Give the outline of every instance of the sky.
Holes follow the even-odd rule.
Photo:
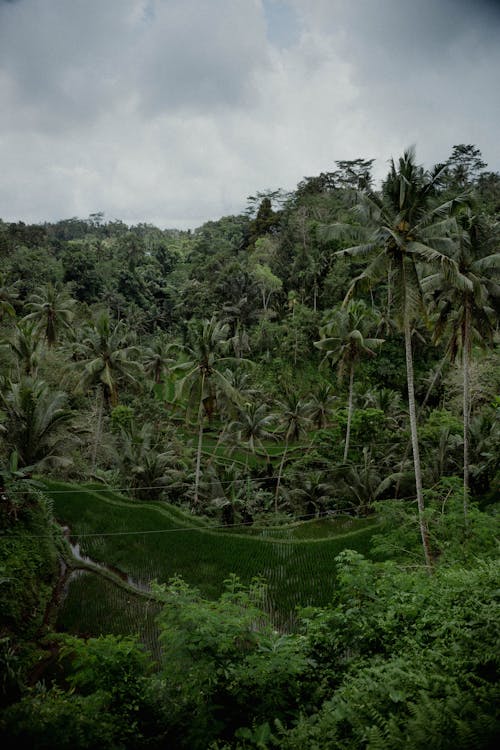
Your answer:
[[[121,220],[129,224],[145,222],[164,228],[194,228],[206,221],[245,210],[248,196],[265,190],[293,190],[301,179],[335,169],[335,160],[375,158],[374,173],[379,180],[387,171],[388,160],[414,144],[418,161],[428,167],[447,159],[455,144],[476,144],[491,171],[500,171],[500,0],[0,0],[0,217],[5,221],[46,222],[103,212],[106,220]]]

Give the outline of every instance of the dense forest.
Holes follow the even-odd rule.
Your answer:
[[[500,734],[498,682],[498,504],[500,497],[500,362],[498,357],[500,294],[500,173],[488,171],[478,146],[459,143],[442,163],[424,170],[412,149],[391,162],[380,188],[372,178],[373,159],[338,161],[333,171],[302,179],[294,191],[265,191],[249,197],[247,211],[185,231],[106,219],[102,213],[37,225],[0,221],[0,602],[0,730],[8,746],[42,748],[290,748],[494,748]],[[73,564],[70,527],[102,532],[107,514],[110,534],[132,532],[132,512],[152,513],[155,507],[209,534],[226,534],[227,577],[204,589],[202,574],[151,576],[158,634],[154,653],[131,631],[78,632],[56,627],[49,616],[64,568]],[[279,592],[270,608],[266,567],[240,576],[238,557],[255,555],[250,543],[295,534],[304,557],[335,529],[346,530],[325,570],[307,567],[308,588],[292,621],[279,616]],[[311,594],[315,574],[335,581],[327,601]],[[98,495],[110,503],[94,529],[87,514]],[[121,527],[109,520],[123,496]],[[306,586],[297,565],[295,588]]]

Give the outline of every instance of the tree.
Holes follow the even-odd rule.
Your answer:
[[[299,440],[306,428],[310,425],[309,406],[299,395],[296,391],[286,390],[283,399],[277,401],[278,417],[285,440],[285,444],[279,467],[275,493],[275,511],[277,514],[278,508],[278,500],[283,470],[287,454],[290,441],[295,441]]]
[[[264,313],[268,312],[271,296],[281,291],[283,285],[281,279],[273,273],[268,265],[266,264],[257,263],[252,270],[252,276],[256,284],[260,291],[262,300],[262,306]]]
[[[15,310],[14,306],[15,302],[18,297],[17,282],[8,285],[5,275],[0,272],[0,322],[5,314],[15,318]]]
[[[19,383],[9,383],[7,390],[0,393],[0,401],[4,413],[5,441],[9,448],[17,454],[19,466],[39,470],[49,467],[66,466],[72,462],[67,458],[69,433],[67,427],[73,415],[68,406],[68,395],[61,391],[52,391],[45,382],[24,376]]]
[[[138,430],[132,424],[130,429],[121,429],[117,454],[117,462],[124,480],[133,491],[136,496],[141,499],[158,499],[163,493],[166,488],[175,488],[184,477],[183,465],[179,456],[170,444],[166,450],[160,451],[160,436],[154,432],[152,424],[146,423]]]
[[[146,374],[150,376],[157,385],[161,383],[166,375],[170,374],[172,365],[176,362],[176,358],[171,356],[172,352],[179,349],[179,345],[168,340],[165,335],[161,334],[156,337],[151,345],[145,348],[144,353],[144,365]]]
[[[245,443],[252,454],[255,455],[258,447],[263,452],[269,463],[269,457],[263,441],[268,441],[275,440],[276,436],[272,429],[276,420],[276,415],[269,412],[266,403],[246,402],[239,406],[236,419],[231,422],[228,427],[228,434],[237,439],[238,444]]]
[[[349,379],[348,402],[348,413],[344,453],[344,463],[348,458],[351,425],[353,408],[353,389],[355,368],[360,359],[366,356],[375,357],[375,349],[382,345],[384,339],[372,338],[366,336],[371,323],[373,327],[375,319],[373,314],[362,300],[350,300],[347,305],[334,311],[332,316],[326,324],[319,329],[321,339],[313,344],[324,353],[324,358],[331,360],[333,365],[338,365],[338,377],[340,381],[347,371]]]
[[[210,320],[195,321],[192,329],[193,339],[192,344],[184,347],[189,360],[176,367],[187,372],[176,384],[176,399],[185,398],[189,404],[185,415],[189,417],[190,409],[194,407],[197,409],[198,433],[198,442],[195,475],[194,504],[198,505],[204,418],[210,421],[216,409],[217,403],[216,389],[219,388],[236,403],[240,400],[239,394],[223,373],[224,367],[231,363],[237,364],[247,360],[224,355],[228,345],[229,327],[227,323],[222,323],[213,315]]]
[[[487,165],[483,159],[480,149],[472,144],[459,144],[453,146],[452,154],[446,162],[447,174],[448,178],[461,190],[469,187],[474,183],[476,183],[481,174],[485,169]]]
[[[323,429],[327,427],[329,423],[337,398],[334,394],[332,385],[329,383],[321,383],[315,391],[310,395],[308,403],[309,413],[310,418],[314,426],[318,429]]]
[[[60,330],[69,328],[73,319],[76,301],[70,297],[66,290],[49,282],[44,286],[39,287],[30,297],[26,306],[31,312],[23,319],[34,321],[38,331],[43,331],[45,340],[50,349],[54,346],[60,334]]]
[[[34,322],[20,320],[16,325],[9,337],[2,342],[2,347],[10,350],[16,358],[19,377],[23,375],[36,377],[40,357],[41,343]]]
[[[292,503],[299,506],[299,514],[304,514],[306,518],[318,517],[326,508],[331,502],[334,492],[334,487],[322,470],[310,470],[306,472],[293,472],[291,478],[289,494]]]
[[[347,224],[337,224],[325,233],[329,236],[342,237],[357,236],[363,243],[336,252],[338,257],[346,256],[369,259],[368,265],[352,283],[346,297],[347,302],[358,287],[370,288],[382,279],[390,278],[393,291],[393,313],[399,328],[404,333],[409,412],[420,531],[427,569],[431,570],[432,560],[425,514],[417,426],[411,333],[412,324],[423,310],[423,297],[417,266],[419,262],[433,266],[440,266],[444,274],[451,274],[457,266],[449,254],[454,243],[449,234],[457,227],[451,215],[458,204],[464,202],[464,197],[458,197],[444,203],[434,202],[444,169],[443,165],[438,165],[429,173],[416,163],[414,149],[409,149],[400,157],[397,166],[392,159],[390,170],[380,195],[368,188],[358,193],[359,202],[354,210],[359,222],[357,227]]]
[[[114,324],[107,313],[101,313],[87,330],[85,337],[74,345],[74,357],[76,361],[73,366],[81,371],[79,386],[84,392],[96,387],[98,395],[98,410],[92,459],[92,469],[96,469],[97,451],[101,439],[102,419],[104,406],[113,407],[118,404],[118,387],[121,379],[135,384],[143,369],[138,360],[132,357],[139,357],[139,349],[128,342],[129,333],[123,320]]]
[[[469,378],[473,343],[481,346],[492,345],[500,308],[500,252],[489,253],[495,237],[482,217],[467,208],[459,216],[460,231],[456,243],[451,249],[451,256],[457,265],[457,272],[452,275],[441,270],[423,279],[423,289],[432,295],[437,312],[437,318],[433,336],[437,342],[444,336],[448,336],[447,351],[452,362],[461,349],[463,376],[463,435],[464,513],[467,514],[469,487],[469,428],[471,411]]]

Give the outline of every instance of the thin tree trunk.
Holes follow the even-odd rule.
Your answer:
[[[276,486],[275,497],[275,512],[277,515],[278,509],[278,499],[283,469],[286,455],[288,447],[288,439],[287,437],[285,444],[284,452],[283,453],[278,472],[277,482]]]
[[[352,362],[350,370],[349,385],[348,408],[348,413],[345,442],[344,453],[343,461],[346,462],[347,460],[349,448],[353,406],[353,393],[354,371],[354,365]]]
[[[417,418],[417,423],[428,401],[436,383],[448,358],[448,346],[444,356],[441,360],[429,386],[423,401],[418,411]],[[412,445],[411,439],[407,444],[401,463],[401,472],[403,472],[407,457]],[[398,497],[400,486],[400,479],[398,479],[395,486],[395,496]]]
[[[202,375],[200,394],[200,399],[198,413],[198,421],[199,425],[198,440],[195,474],[195,485],[194,502],[195,506],[198,506],[199,500],[199,488],[201,468],[202,436],[203,438],[203,399],[205,374]]]
[[[95,473],[97,461],[97,454],[98,448],[101,442],[102,423],[104,400],[104,387],[99,385],[97,398],[98,402],[98,408],[97,419],[92,456],[92,473]]]
[[[465,302],[465,315],[463,337],[463,434],[464,452],[463,461],[464,465],[463,469],[464,473],[464,501],[463,505],[465,518],[467,517],[469,488],[469,432],[470,408],[470,352],[471,348],[470,335],[470,300],[467,295]]]
[[[415,480],[420,530],[425,560],[429,573],[432,569],[432,558],[430,550],[429,535],[427,524],[424,513],[424,504],[421,473],[416,414],[414,390],[414,379],[412,353],[411,330],[407,312],[405,309],[404,331],[408,394],[411,435],[414,462]]]

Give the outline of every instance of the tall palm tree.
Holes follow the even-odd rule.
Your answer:
[[[194,328],[192,344],[184,347],[189,360],[180,364],[176,369],[183,369],[187,373],[176,382],[176,399],[187,399],[186,417],[194,407],[197,411],[198,431],[198,441],[196,458],[194,500],[196,506],[199,502],[199,492],[203,430],[205,417],[210,421],[217,408],[217,389],[221,390],[236,403],[241,400],[240,395],[224,374],[224,368],[230,364],[239,364],[245,360],[225,355],[228,345],[229,327],[227,323],[222,323],[214,316],[209,320],[197,321]]]
[[[285,444],[279,468],[275,492],[275,511],[277,514],[278,508],[278,499],[284,466],[290,442],[298,441],[311,423],[309,405],[296,391],[286,390],[283,398],[276,403],[278,419],[281,424],[281,431],[285,439]]]
[[[457,240],[451,251],[451,256],[458,266],[457,273],[451,276],[440,271],[423,278],[423,289],[432,296],[437,312],[437,318],[433,336],[437,342],[445,335],[448,340],[446,349],[452,362],[461,350],[463,375],[463,445],[464,513],[467,514],[469,488],[470,416],[471,409],[469,381],[472,347],[473,343],[480,346],[492,345],[500,308],[500,252],[489,253],[494,236],[483,217],[475,214],[470,207],[459,214],[459,232]]]
[[[31,312],[23,319],[34,321],[38,330],[43,331],[44,338],[49,348],[54,346],[62,330],[69,328],[73,319],[76,302],[63,287],[55,286],[50,282],[45,285],[38,287],[28,300],[26,307]]]
[[[419,515],[419,524],[426,566],[431,571],[432,561],[427,523],[425,517],[414,388],[414,378],[411,334],[412,324],[423,311],[423,299],[417,263],[440,267],[445,276],[452,276],[457,268],[450,254],[453,244],[451,234],[457,227],[451,213],[465,198],[459,197],[442,204],[436,203],[437,189],[445,167],[438,165],[429,173],[416,163],[414,149],[409,149],[400,157],[397,166],[392,159],[389,174],[379,195],[367,187],[358,194],[359,201],[355,209],[359,222],[357,227],[338,224],[330,229],[330,235],[349,237],[355,232],[361,243],[337,252],[337,256],[350,256],[369,260],[368,265],[352,283],[347,295],[348,300],[358,287],[371,288],[380,281],[389,279],[392,291],[392,314],[404,336],[409,410],[416,492]]]
[[[326,325],[320,328],[321,339],[313,344],[324,353],[326,358],[338,366],[338,376],[340,381],[347,371],[349,379],[348,404],[348,415],[343,460],[346,461],[348,456],[353,406],[353,390],[355,369],[358,362],[364,357],[368,356],[372,357],[376,354],[375,350],[382,344],[384,340],[367,336],[370,325],[375,319],[373,313],[362,300],[350,300],[347,305],[336,310]]]
[[[101,313],[87,330],[86,336],[74,344],[74,366],[80,370],[79,386],[84,392],[94,387],[97,391],[98,411],[92,461],[92,468],[95,469],[97,457],[97,450],[101,440],[102,421],[104,406],[113,407],[118,404],[118,387],[121,380],[135,383],[143,370],[138,360],[139,354],[139,347],[129,344],[128,332],[123,320],[113,324],[107,313]]]

